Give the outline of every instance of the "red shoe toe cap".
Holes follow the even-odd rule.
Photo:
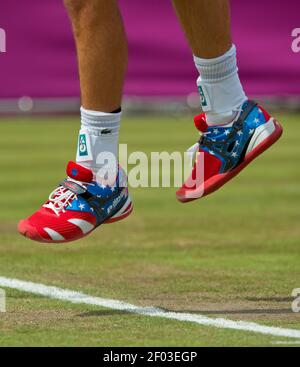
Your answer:
[[[32,240],[40,242],[48,242],[47,240],[43,238],[35,227],[29,224],[28,220],[21,220],[18,224],[18,230],[20,234]]]

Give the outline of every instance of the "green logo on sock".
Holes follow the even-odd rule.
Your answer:
[[[86,135],[85,134],[81,134],[79,135],[78,144],[78,148],[79,156],[86,156],[88,155],[86,139]]]
[[[199,85],[198,87],[201,99],[201,103],[202,107],[207,107],[207,102],[202,86]]]

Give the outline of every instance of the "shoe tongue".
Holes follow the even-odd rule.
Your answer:
[[[92,171],[74,162],[70,161],[69,162],[67,166],[66,171],[66,172],[69,177],[78,181],[87,182],[87,183],[92,182],[93,178],[93,174]]]
[[[208,126],[206,120],[205,114],[201,114],[199,115],[194,117],[194,123],[196,128],[201,132],[205,132],[207,130]]]

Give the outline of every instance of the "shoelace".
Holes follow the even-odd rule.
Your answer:
[[[43,207],[53,210],[54,213],[58,216],[61,211],[65,213],[65,209],[68,205],[72,206],[71,201],[72,203],[73,199],[77,199],[77,195],[70,190],[63,187],[64,186],[59,186],[54,190],[50,193],[49,197],[48,202],[43,205]],[[85,187],[82,182],[77,181],[70,178],[68,178],[69,181],[73,181],[81,186]]]

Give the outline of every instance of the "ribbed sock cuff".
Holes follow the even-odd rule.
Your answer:
[[[216,82],[221,81],[228,78],[238,72],[236,57],[236,48],[233,44],[232,47],[226,53],[219,57],[210,59],[205,59],[194,56],[194,60],[196,67],[200,74],[203,82],[213,83]]]

